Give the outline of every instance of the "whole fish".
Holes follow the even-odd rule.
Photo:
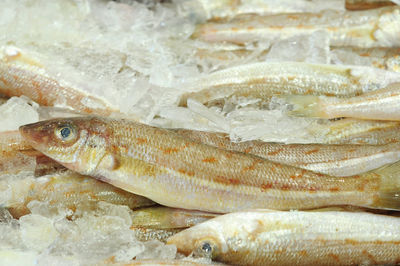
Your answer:
[[[140,226],[148,228],[162,229],[181,228],[187,228],[217,216],[217,214],[195,211],[181,209],[177,209],[159,206],[154,207],[143,208],[136,210],[131,213],[132,223],[133,226]]]
[[[373,47],[394,47],[399,46],[400,42],[399,32],[400,34],[400,7],[396,6],[390,6],[371,10],[343,12],[332,10],[325,10],[318,13],[300,13],[269,15],[264,16],[250,15],[244,15],[236,17],[230,20],[220,20],[216,22],[211,22],[199,25],[192,37],[205,41],[212,42],[230,42],[238,44],[245,44],[260,41],[274,41],[278,39],[286,39],[298,35],[302,35],[311,34],[317,31],[323,31],[329,34],[331,46],[355,46],[364,48]]]
[[[166,206],[222,213],[251,208],[265,208],[285,210],[292,209],[308,209],[336,205],[351,205],[390,209],[400,209],[400,200],[398,196],[400,186],[397,176],[400,163],[370,173],[343,178],[329,176],[269,161],[253,155],[224,150],[190,140],[168,130],[153,127],[131,121],[97,117],[75,118],[50,120],[23,126],[19,129],[24,138],[36,149],[70,169],[96,178],[136,194],[144,196]]]
[[[58,105],[71,108],[77,111],[102,115],[108,115],[117,110],[109,106],[104,100],[86,93],[77,89],[64,86],[48,75],[42,65],[19,49],[12,47],[6,47],[0,57],[0,93],[10,97],[24,95],[41,105],[48,106],[53,106]]]
[[[343,96],[355,96],[384,87],[391,83],[400,82],[400,74],[392,72],[368,67],[315,64],[296,62],[263,62],[237,66],[217,71],[196,80],[185,87],[189,90],[194,92],[184,94],[181,98],[180,105],[186,105],[187,98],[191,98],[203,103],[218,99],[234,96],[239,96],[266,99],[273,95],[285,94]]]
[[[325,118],[328,119],[343,117],[347,117],[372,120],[383,120],[400,121],[400,83],[396,83],[388,86],[388,87],[364,94],[364,95],[348,98],[343,98],[320,96],[308,96],[294,95],[285,97],[286,102],[293,108],[289,111],[289,114],[297,116]]]
[[[75,212],[78,207],[87,211],[96,208],[97,202],[102,201],[114,204],[126,205],[132,209],[142,207],[150,206],[156,203],[144,197],[133,194],[99,181],[90,177],[86,177],[76,173],[66,172],[68,173],[52,175],[38,178],[29,177],[9,180],[2,180],[0,183],[1,190],[8,191],[9,195],[8,199],[4,202],[2,202],[2,206],[8,208],[13,217],[18,218],[29,213],[28,203],[34,200],[48,202],[53,206],[57,206],[70,209]]]
[[[210,257],[214,260],[237,265],[394,265],[400,262],[400,218],[364,213],[332,212],[266,212],[262,210],[255,210],[228,214],[215,218],[179,233],[168,239],[167,244],[175,244],[180,252],[186,255],[193,253],[198,256]]]
[[[400,143],[394,143],[383,145],[353,145],[349,144],[337,145],[315,144],[285,144],[256,141],[232,142],[227,134],[221,133],[213,133],[209,132],[179,129],[181,130],[174,130],[177,134],[205,144],[211,145],[219,148],[242,152],[256,155],[269,160],[298,167],[309,170],[334,176],[348,176],[360,174],[400,160]]]

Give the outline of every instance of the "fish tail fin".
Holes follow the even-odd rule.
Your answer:
[[[305,95],[291,95],[285,97],[285,102],[289,105],[289,109],[288,114],[293,116],[306,117],[315,117],[328,118],[322,109],[321,99],[319,96]]]
[[[381,209],[400,210],[400,161],[395,163],[387,166],[384,166],[372,172],[372,174],[379,175],[381,180],[378,194],[376,199],[372,206],[372,207],[376,207]]]

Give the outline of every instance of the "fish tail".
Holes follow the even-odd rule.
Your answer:
[[[289,109],[288,114],[293,116],[306,117],[312,117],[329,118],[322,109],[323,104],[321,103],[321,99],[319,96],[305,95],[291,95],[285,97],[285,102],[289,105]]]
[[[379,168],[372,173],[379,175],[381,180],[379,190],[377,196],[374,203],[373,203],[372,207],[376,207],[382,209],[400,210],[400,162],[396,162],[396,163],[386,166]]]

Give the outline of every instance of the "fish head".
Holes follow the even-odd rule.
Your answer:
[[[24,139],[35,149],[39,151],[70,169],[85,174],[90,174],[104,155],[106,147],[105,142],[106,142],[105,135],[109,134],[107,127],[100,118],[92,117],[76,117],[72,118],[66,118],[54,119],[21,126],[19,130]]]
[[[193,256],[198,257],[208,258],[214,260],[218,260],[227,250],[227,245],[222,233],[218,226],[216,227],[211,224],[213,223],[205,222],[188,229],[182,231],[172,236],[167,240],[167,244],[172,244],[176,246],[178,251],[183,254],[187,255],[193,254]]]

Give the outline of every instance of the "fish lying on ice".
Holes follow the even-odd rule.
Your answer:
[[[301,212],[297,211],[287,212],[271,212],[260,210],[254,210],[228,214],[215,218],[179,233],[168,239],[167,243],[176,245],[179,252],[188,255],[192,253],[196,256],[202,256],[226,263],[238,265],[394,265],[400,263],[400,218],[394,217],[357,212]]]
[[[363,48],[374,47],[395,47],[400,45],[400,7],[396,6],[389,6],[376,9],[361,11],[351,11],[345,12],[330,10],[325,10],[318,13],[300,13],[269,15],[262,16],[252,15],[246,15],[238,16],[230,20],[219,20],[215,22],[210,22],[199,25],[193,35],[194,38],[209,42],[229,42],[239,44],[245,44],[260,41],[272,41],[286,39],[294,36],[301,35],[311,34],[317,31],[323,31],[329,34],[330,42],[331,46],[355,46]]]
[[[202,103],[206,103],[218,99],[234,96],[239,96],[266,99],[274,95],[285,95],[289,94],[308,95],[347,96],[353,96],[360,95],[366,92],[382,88],[391,83],[400,82],[400,74],[370,67],[354,66],[330,65],[297,62],[262,62],[237,66],[217,71],[196,80],[186,86],[187,89],[193,92],[182,95],[180,105],[186,105],[187,98],[191,98]]]
[[[0,57],[0,93],[10,97],[24,95],[43,106],[53,106],[57,105],[71,108],[79,112],[103,115],[107,115],[117,111],[103,100],[95,96],[86,93],[77,89],[61,85],[58,81],[47,75],[45,70],[40,63],[37,62],[24,52],[19,49],[12,47],[6,47]]]
[[[383,120],[400,121],[400,83],[394,83],[385,88],[370,92],[363,95],[349,98],[343,98],[320,96],[306,96],[298,95],[286,96],[284,97],[286,101],[292,108],[289,112],[289,114],[297,116],[314,117],[330,119],[334,118],[347,117],[372,120]]]
[[[147,197],[165,206],[223,213],[252,208],[265,208],[285,210],[292,209],[308,209],[336,205],[350,205],[389,209],[400,209],[400,199],[398,195],[400,188],[400,182],[398,178],[400,163],[365,174],[348,177],[334,177],[312,172],[307,170],[272,162],[253,155],[224,150],[190,140],[168,130],[153,127],[131,121],[97,117],[80,117],[82,118],[57,119],[21,126],[20,131],[24,138],[36,149],[70,169],[96,178],[133,193]]]
[[[331,62],[335,64],[354,65],[358,65],[369,66],[373,67],[387,70],[391,71],[400,72],[400,48],[369,48],[347,47],[331,47],[330,53],[331,57]],[[200,55],[204,54],[205,59],[211,57],[206,53],[203,50],[202,53],[199,52]],[[223,57],[222,59],[229,60],[230,58]],[[215,51],[214,54],[218,54]]]
[[[263,15],[268,14],[283,13],[306,12],[318,12],[325,9],[340,10],[345,10],[345,0],[330,0],[329,2],[321,0],[315,0],[311,1],[307,0],[299,0],[295,1],[287,0],[260,0],[242,1],[220,0],[196,0],[201,5],[207,18],[219,19],[225,17],[232,17],[243,14],[256,14]]]
[[[142,207],[151,206],[156,203],[144,197],[130,193],[105,183],[92,178],[83,176],[76,173],[68,172],[61,174],[55,174],[37,178],[29,177],[21,178],[17,179],[1,180],[0,186],[3,193],[9,193],[9,196],[5,202],[2,202],[2,206],[7,208],[14,217],[17,218],[29,213],[28,203],[35,200],[39,201],[48,202],[53,206],[57,206],[70,209],[74,211],[79,207],[86,211],[94,209],[99,201],[103,201],[114,204],[126,205],[132,209]]]

